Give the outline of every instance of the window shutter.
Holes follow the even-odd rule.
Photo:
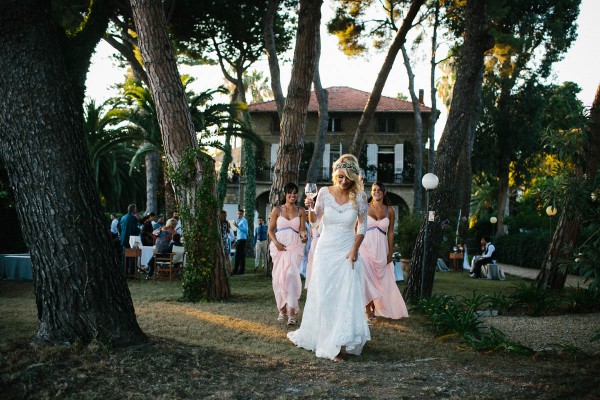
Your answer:
[[[367,144],[367,166],[364,167],[367,172],[367,181],[372,182],[376,181],[377,179],[378,152],[378,144]],[[370,170],[366,168],[370,166],[375,166],[375,170]]]
[[[394,149],[394,174],[401,174],[403,171],[403,163],[404,159],[403,144],[395,144]]]
[[[323,159],[323,174],[322,178],[324,179],[328,179],[330,175],[331,162],[330,161],[330,144],[325,144],[324,148]]]

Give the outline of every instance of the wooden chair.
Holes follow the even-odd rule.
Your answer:
[[[137,248],[124,248],[124,254],[123,271],[125,278],[141,279],[141,274],[138,272],[141,267],[141,260],[142,250]],[[129,263],[133,265],[128,271],[128,267]]]
[[[173,261],[175,253],[161,253],[154,251],[155,267],[154,279],[167,279],[171,281],[173,276],[177,269]]]
[[[183,272],[185,264],[185,251],[184,247],[178,246],[173,246],[173,254],[174,254],[172,263],[173,263],[175,270],[175,277],[182,279],[183,275]]]

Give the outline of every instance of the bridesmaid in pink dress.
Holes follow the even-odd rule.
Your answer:
[[[375,182],[372,186],[371,194],[372,198],[368,210],[368,228],[359,252],[364,264],[365,286],[364,291],[367,317],[371,325],[376,316],[394,319],[408,317],[408,312],[405,303],[395,282],[394,267],[392,260],[393,249],[395,210],[387,204],[385,186],[380,182]]]
[[[305,210],[295,204],[298,197],[298,188],[294,183],[289,183],[284,186],[285,200],[284,204],[274,208],[271,213],[269,222],[268,233],[271,240],[270,247],[270,254],[273,261],[272,284],[279,315],[277,320],[282,321],[288,318],[287,325],[296,325],[299,301],[302,289],[302,284],[299,271],[299,267],[304,257],[304,243],[308,240],[305,226],[306,216]]]
[[[306,271],[305,288],[308,289],[312,272],[314,254],[322,228],[322,224],[315,223],[310,230],[311,234],[310,245],[308,256]]]

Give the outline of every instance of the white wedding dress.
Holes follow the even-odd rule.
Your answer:
[[[315,352],[317,357],[334,359],[340,352],[359,355],[366,341],[370,340],[370,333],[365,313],[363,289],[363,267],[359,256],[352,269],[351,262],[346,257],[354,243],[356,222],[358,218],[357,233],[365,235],[367,227],[367,209],[366,194],[361,191],[357,197],[357,207],[350,201],[340,206],[326,187],[320,189],[315,208],[319,222],[324,226],[315,250],[312,272],[300,328],[288,334],[288,338],[298,346]]]

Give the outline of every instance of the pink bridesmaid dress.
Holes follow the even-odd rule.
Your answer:
[[[308,289],[312,272],[313,264],[314,254],[322,228],[321,230],[322,225],[320,224],[315,226],[311,226],[311,238],[306,271],[305,288]]]
[[[299,235],[300,217],[297,216],[290,220],[283,217],[280,209],[280,214],[277,218],[277,229],[275,233],[278,242],[282,244],[286,247],[286,251],[279,251],[272,241],[270,245],[270,253],[273,261],[272,284],[278,310],[281,310],[287,303],[288,309],[293,309],[297,315],[299,308],[299,300],[302,289],[302,284],[299,271],[299,267],[304,257],[304,246]]]
[[[359,253],[364,265],[364,281],[365,306],[373,301],[375,308],[375,315],[387,318],[396,319],[408,317],[408,313],[406,305],[395,282],[394,267],[393,262],[387,263],[388,249],[388,243],[387,232],[389,225],[389,219],[386,211],[386,217],[378,221],[368,215],[368,228],[360,248]]]

